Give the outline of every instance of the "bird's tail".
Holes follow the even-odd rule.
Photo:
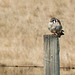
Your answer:
[[[61,30],[61,33],[58,33],[58,37],[60,37],[65,34],[63,33],[64,31],[65,30]]]

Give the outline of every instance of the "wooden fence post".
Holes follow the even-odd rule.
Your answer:
[[[59,55],[59,37],[56,35],[44,35],[44,75],[60,75],[60,68]]]

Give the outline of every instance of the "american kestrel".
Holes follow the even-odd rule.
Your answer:
[[[56,18],[51,18],[51,19],[48,25],[48,29],[55,35],[59,35],[57,36],[62,37],[60,36],[65,34],[63,33],[64,31],[63,29],[62,31],[62,26],[60,20],[59,20]]]

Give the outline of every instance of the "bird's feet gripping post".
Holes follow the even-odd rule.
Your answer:
[[[51,34],[54,35],[58,35],[55,33]]]

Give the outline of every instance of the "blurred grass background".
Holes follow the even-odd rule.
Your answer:
[[[21,66],[22,65],[30,65],[43,66],[43,49],[44,51],[43,42],[43,35],[47,34],[51,34],[49,30],[48,29],[48,23],[51,17],[55,17],[59,19],[61,22],[63,26],[64,32],[65,30],[65,35],[60,38],[60,66],[63,67],[75,67],[75,24],[74,26],[75,18],[75,0],[0,0],[0,65],[4,64],[7,65],[17,65]]]

